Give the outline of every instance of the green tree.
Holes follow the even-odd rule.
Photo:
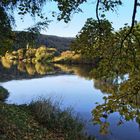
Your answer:
[[[12,48],[10,48],[13,42],[13,40],[14,34],[13,36],[11,29],[12,31],[10,20],[8,16],[4,10],[4,8],[2,7],[0,7],[0,51],[1,49],[0,54],[3,54],[7,51],[5,50],[9,50]]]
[[[12,46],[12,42],[11,42],[13,35],[14,34],[11,35],[12,28],[14,24],[16,19],[14,17],[12,13],[16,10],[21,17],[21,19],[23,19],[25,15],[29,14],[30,15],[34,18],[39,17],[40,19],[41,20],[31,27],[27,29],[29,32],[33,32],[37,33],[42,29],[46,28],[48,25],[49,21],[47,17],[47,12],[45,15],[42,10],[44,6],[45,5],[50,3],[47,3],[52,1],[50,0],[2,0],[0,2],[0,28],[0,38],[1,42],[0,43],[0,47]],[[59,11],[57,14],[55,10],[52,12],[52,16],[57,16],[58,21],[59,20],[64,20],[66,23],[71,20],[71,15],[75,14],[73,13],[81,12],[80,6],[84,3],[89,2],[89,0],[70,0],[66,1],[62,0],[51,0],[57,3],[57,6]],[[123,2],[122,0],[97,0],[92,2],[96,2],[96,9],[95,11],[98,23],[99,29],[99,34],[101,31],[102,27],[102,23],[105,19],[105,15],[107,11],[116,11],[118,6],[122,6]],[[139,1],[138,0],[134,0],[134,4],[132,18],[132,22],[130,30],[124,35],[121,42],[121,46],[123,46],[124,40],[126,40],[128,36],[129,36],[133,29],[136,17],[137,9],[139,5]],[[7,31],[7,33],[6,34],[2,31]]]
[[[88,18],[84,26],[76,37],[76,40],[71,44],[72,50],[73,50],[77,53],[78,53],[84,56],[84,57],[88,57],[90,59],[98,57],[103,57],[103,53],[104,55],[107,48],[108,49],[111,45],[113,41],[112,39],[114,35],[112,31],[113,31],[113,29],[111,23],[107,20],[101,20],[100,23],[100,27],[98,21],[91,18]]]
[[[104,103],[102,104],[97,105],[95,109],[94,108],[92,112],[93,114],[93,123],[95,124],[99,124],[100,126],[100,131],[102,134],[106,134],[109,133],[109,125],[110,123],[108,119],[113,113],[118,112],[120,116],[118,119],[118,123],[115,125],[123,125],[124,122],[137,119],[136,120],[136,121],[140,126],[140,111],[139,113],[140,103],[139,101],[140,97],[140,88],[139,84],[140,80],[139,81],[139,76],[133,75],[131,75],[128,79],[116,84],[114,83],[116,85],[116,89],[114,90],[108,90],[108,88],[104,87],[105,90],[106,88],[106,92],[110,91],[110,93],[108,96],[104,97]],[[107,127],[103,127],[104,125]],[[105,124],[106,124],[108,125],[106,126]],[[103,84],[102,86],[104,86]]]

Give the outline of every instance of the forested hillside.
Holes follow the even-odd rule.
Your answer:
[[[53,48],[53,47],[57,49],[59,51],[64,51],[69,50],[71,42],[75,39],[73,38],[67,37],[63,37],[48,35],[40,35],[39,39],[39,43],[40,45],[44,44],[49,47]]]
[[[48,47],[55,48],[59,51],[61,52],[64,51],[69,50],[71,42],[75,39],[74,38],[68,37],[63,37],[48,35],[38,34],[40,35],[24,32],[15,32],[16,39],[14,45],[14,49],[25,48],[29,42],[29,44],[34,44],[31,46],[37,47],[41,45],[46,45]]]

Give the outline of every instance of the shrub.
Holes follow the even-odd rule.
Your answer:
[[[68,108],[64,110],[61,110],[58,103],[52,103],[51,99],[42,99],[31,103],[29,106],[35,116],[35,117],[39,123],[40,123],[45,127],[50,130],[52,130],[57,133],[63,134],[65,138],[65,140],[86,140],[87,138],[82,134],[83,126],[84,126],[82,122],[79,118],[74,115],[72,109]]]
[[[9,95],[9,93],[6,89],[1,86],[0,87],[0,101],[5,101],[6,97],[7,99]]]

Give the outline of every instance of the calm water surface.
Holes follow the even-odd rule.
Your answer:
[[[109,95],[106,93],[102,93],[100,89],[99,89],[97,85],[97,81],[91,78],[87,77],[85,73],[81,72],[80,74],[79,70],[82,68],[79,68],[74,71],[73,69],[74,68],[70,67],[66,69],[74,72],[74,74],[64,74],[50,75],[46,75],[39,77],[33,77],[33,76],[29,78],[25,77],[20,78],[16,78],[16,75],[6,81],[2,81],[0,84],[10,92],[10,95],[8,99],[7,98],[7,103],[14,104],[12,103],[18,104],[22,104],[29,103],[33,100],[35,100],[39,98],[47,98],[51,97],[53,100],[62,101],[61,107],[64,108],[68,107],[72,107],[76,113],[78,113],[80,117],[84,120],[86,125],[85,129],[88,134],[93,135],[99,140],[140,140],[140,131],[139,126],[134,120],[132,121],[128,121],[123,123],[123,125],[118,126],[117,124],[120,116],[118,112],[114,113],[113,114],[109,116],[108,120],[110,123],[109,129],[110,133],[107,135],[101,135],[99,130],[99,126],[97,125],[93,125],[92,120],[92,110],[97,106],[97,102],[101,104],[104,102],[103,97]]]

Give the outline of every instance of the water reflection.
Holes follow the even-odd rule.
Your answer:
[[[59,72],[59,69],[55,66],[51,64],[43,63],[39,62],[33,63],[29,63],[21,61],[18,61],[7,59],[3,57],[1,58],[0,69],[0,79],[1,83],[3,81],[7,81],[15,79],[29,79],[33,78],[42,77],[45,75],[52,74],[58,74],[62,73],[61,69]]]
[[[113,113],[118,112],[120,117],[118,118],[120,118],[117,123],[116,125],[123,125],[126,121],[135,120],[136,120],[137,124],[140,125],[140,91],[139,93],[140,87],[140,79],[136,76],[138,75],[134,75],[132,78],[130,75],[129,79],[120,84],[115,83],[116,87],[116,88],[112,90],[109,91],[110,94],[108,96],[104,97],[104,104],[101,104],[97,105],[95,109],[94,108],[92,112],[93,114],[93,122],[100,125],[100,131],[102,134],[106,134],[109,133],[109,127],[110,123],[108,120],[108,119]],[[106,90],[106,87],[105,88]],[[108,89],[107,90],[108,92]]]
[[[140,82],[139,71],[128,71],[130,72],[123,70],[125,71],[112,71],[112,69],[105,74],[105,71],[103,75],[102,75],[98,69],[94,68],[88,68],[87,70],[75,67],[70,68],[70,66],[63,66],[57,65],[64,70],[72,70],[75,74],[81,76],[79,77],[84,77],[87,79],[93,79],[94,87],[94,88],[99,89],[101,89],[99,90],[106,95],[103,97],[104,103],[97,103],[97,106],[92,110],[93,120],[93,124],[98,125],[100,128],[99,132],[103,135],[111,134],[110,128],[111,124],[111,122],[110,117],[117,114],[118,118],[117,122],[113,125],[119,126],[123,125],[127,122],[133,121],[137,123],[138,126],[140,126]],[[104,70],[106,70],[105,68],[104,66]]]
[[[1,62],[3,67],[10,69],[11,68],[14,66],[16,66],[19,71],[21,72],[25,72],[29,74],[30,75],[35,75],[37,73],[41,75],[43,75],[51,71],[53,71],[53,68],[51,67],[52,66],[45,63],[40,63],[42,62],[38,63],[40,62],[34,63],[26,63],[22,61],[15,61],[8,59],[7,59],[4,57],[2,57]]]
[[[14,62],[3,60],[2,61],[2,65],[8,70],[7,73],[7,78],[10,74],[10,70],[13,76],[15,74],[16,75],[10,78],[13,79],[17,76],[18,76],[22,78],[24,73],[24,78],[27,78],[27,74],[28,75],[33,76],[29,78],[31,78],[36,76],[37,75],[44,75],[50,73],[56,73],[56,71],[60,71],[64,73],[73,73],[88,80],[93,80],[93,88],[97,88],[96,93],[98,89],[99,90],[103,93],[103,99],[102,103],[99,99],[99,102],[94,100],[94,103],[92,103],[92,113],[91,111],[92,117],[92,123],[100,127],[99,130],[102,135],[106,135],[108,136],[112,135],[111,129],[117,129],[114,127],[118,127],[123,126],[127,130],[126,126],[127,124],[126,122],[132,123],[136,126],[140,126],[140,82],[139,71],[124,71],[122,68],[122,71],[113,71],[110,69],[104,69],[105,71],[102,69],[99,70],[90,66],[63,65],[58,64],[50,65],[39,63],[34,63]],[[79,98],[78,94],[77,97],[74,92],[77,88],[73,88],[73,85],[71,85],[69,90],[69,86],[68,86],[70,98],[69,96],[66,100],[72,102],[73,102],[74,98]],[[65,81],[58,89],[56,85],[60,82],[60,78],[55,85],[57,90],[56,92],[61,91],[62,91],[64,84],[66,89]],[[45,81],[50,84],[48,88],[52,88],[54,82],[50,77],[49,81]],[[113,116],[115,116],[115,123],[111,124],[113,119],[109,119]],[[84,110],[85,107],[81,106],[81,103],[78,104],[80,105],[79,110]],[[138,131],[135,138],[136,140],[139,135],[138,136],[138,132],[140,134]],[[91,96],[88,95],[88,100],[90,101]],[[76,80],[79,82],[81,81],[76,79],[74,80],[70,81],[73,82]],[[93,92],[87,91],[91,94],[93,94]],[[84,100],[85,92],[83,96],[83,102]],[[95,128],[92,127],[89,131],[90,131]],[[127,139],[129,139],[130,135],[128,135]],[[64,80],[64,77],[59,77]],[[20,73],[16,72],[17,69]],[[97,105],[93,105],[96,102]],[[89,108],[87,106],[88,110],[89,112]],[[122,137],[118,139],[123,139]],[[4,75],[5,75],[6,78],[6,72]],[[70,99],[71,97],[72,95],[72,99]],[[96,131],[95,129],[93,133]],[[101,137],[98,139],[102,139]],[[74,94],[70,93],[73,92]],[[2,71],[2,66],[1,69]]]

